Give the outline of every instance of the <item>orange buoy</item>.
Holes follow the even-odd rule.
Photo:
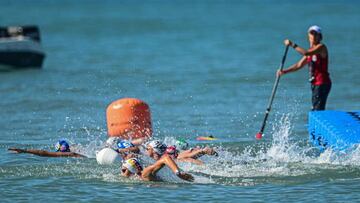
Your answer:
[[[137,138],[150,137],[152,134],[152,128],[150,110],[148,105],[144,102],[138,99],[132,98],[124,98],[115,101],[110,104],[107,108],[106,112],[108,133],[109,136],[120,137],[124,139]]]

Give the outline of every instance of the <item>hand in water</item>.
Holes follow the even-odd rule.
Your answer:
[[[194,181],[194,177],[190,174],[184,172],[180,172],[182,173],[179,173],[178,177],[184,180],[192,182]]]

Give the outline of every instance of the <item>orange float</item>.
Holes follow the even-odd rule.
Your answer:
[[[109,137],[120,137],[124,139],[149,137],[152,135],[152,131],[151,116],[149,106],[144,102],[138,99],[134,98],[125,98],[114,101],[107,108],[106,112],[108,133]]]

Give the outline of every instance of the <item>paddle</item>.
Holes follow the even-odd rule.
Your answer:
[[[272,91],[272,93],[269,102],[268,106],[265,112],[265,116],[260,130],[256,135],[256,139],[260,140],[262,138],[263,132],[264,131],[268,116],[270,112],[272,104],[277,88],[280,78],[281,77],[277,75],[276,78]],[[282,70],[284,66],[284,64],[287,54],[289,46],[290,45],[286,46],[284,55],[283,56],[282,61],[280,66],[280,70]]]

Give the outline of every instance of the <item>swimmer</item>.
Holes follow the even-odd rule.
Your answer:
[[[174,159],[181,162],[188,162],[193,163],[198,165],[202,165],[205,163],[202,161],[197,159],[205,155],[209,155],[218,156],[217,152],[212,148],[208,147],[201,148],[199,147],[193,148],[179,152],[179,150],[177,150],[176,146],[169,146],[166,150],[166,152],[164,152]]]
[[[125,177],[129,177],[135,175],[145,181],[158,181],[162,180],[157,176],[158,171],[160,171],[165,165],[170,168],[173,172],[175,174],[180,178],[186,181],[188,181],[192,182],[194,179],[192,175],[184,172],[180,169],[172,159],[169,155],[164,155],[158,160],[153,164],[143,168],[140,162],[137,158],[132,158],[127,160],[123,162],[121,170],[121,175]]]
[[[136,154],[140,154],[140,150],[139,146],[144,142],[144,139],[142,138],[134,140],[122,140],[121,138],[117,137],[110,137],[106,142],[106,147],[109,147],[119,153],[120,156],[124,159],[130,158],[131,157],[135,157],[132,155]]]
[[[147,143],[145,148],[146,152],[146,154],[150,157],[155,160],[159,160],[164,154],[166,152],[167,146],[162,141],[158,140],[154,140]]]
[[[179,138],[176,140],[176,144],[175,145],[177,149],[182,150],[187,150],[189,148],[189,144],[184,140],[186,139]]]
[[[217,152],[213,149],[208,147],[202,148],[199,147],[193,148],[179,152],[176,148],[176,146],[171,146],[167,147],[165,144],[158,140],[154,140],[149,142],[146,146],[146,151],[148,155],[152,158],[156,160],[158,160],[165,154],[169,155],[172,159],[179,161],[194,163],[200,165],[205,164],[200,160],[197,159],[201,157],[206,154],[208,155],[212,155],[217,156]],[[183,143],[182,149],[187,149],[184,147],[189,145]]]
[[[109,137],[105,143],[104,148],[98,151],[96,151],[96,159],[99,164],[104,165],[113,164],[118,161],[136,157],[138,157],[140,153],[140,145],[146,140],[145,138],[141,138],[132,140],[126,140],[122,139],[119,137]]]
[[[7,150],[12,151],[18,153],[27,153],[40,156],[49,157],[72,157],[81,158],[86,156],[73,152],[70,151],[70,147],[67,141],[65,140],[60,140],[56,143],[55,147],[56,151],[54,152],[42,150],[32,149],[24,149],[14,148],[10,148]]]

